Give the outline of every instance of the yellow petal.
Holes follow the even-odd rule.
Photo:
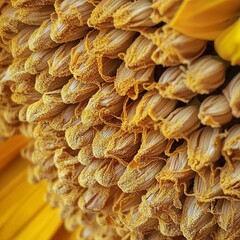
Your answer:
[[[15,136],[7,140],[0,145],[0,150],[1,154],[0,159],[0,170],[2,169],[11,161],[18,155],[21,149],[28,141],[28,139],[21,135],[15,135]]]
[[[236,22],[229,27],[220,34],[215,41],[215,48],[218,54],[224,59],[230,61],[232,65],[240,65],[240,17]]]
[[[240,0],[215,0],[211,1],[207,0],[185,0],[180,7],[170,24],[174,28],[180,32],[192,37],[202,39],[210,40],[214,40],[222,31],[233,23],[239,15],[240,11]]]

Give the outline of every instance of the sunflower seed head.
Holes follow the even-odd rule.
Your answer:
[[[148,85],[154,81],[153,77],[154,71],[154,67],[150,67],[146,69],[136,70],[131,70],[128,68],[126,66],[123,62],[119,68],[118,67],[116,78],[114,82],[114,86],[117,92],[118,93],[122,96],[127,96],[134,100],[136,100],[141,92],[143,91],[143,85],[146,84]]]
[[[51,26],[51,21],[52,20],[48,19],[44,21],[43,21],[41,25],[32,33],[28,40],[29,48],[32,51],[39,51],[51,48],[53,48],[59,45],[59,44],[55,42],[50,38]]]
[[[134,2],[129,2],[122,6],[113,14],[114,24],[115,28],[120,28],[126,30],[139,30],[147,28],[153,26],[154,24],[149,16],[150,16],[152,12],[151,1],[147,0],[142,0]]]

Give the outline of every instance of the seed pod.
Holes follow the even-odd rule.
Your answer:
[[[181,189],[177,191],[176,190],[173,183],[167,182],[169,183],[162,184],[160,187],[159,183],[154,184],[148,189],[146,194],[142,198],[142,202],[139,207],[140,212],[146,216],[147,217],[156,217],[159,215],[159,211],[166,211],[174,218],[176,214],[171,210],[174,208],[182,208],[182,204],[180,200],[179,201],[180,198],[183,194],[183,189]]]
[[[113,209],[118,212],[118,215],[121,221],[122,222],[126,225],[127,225],[130,230],[134,232],[145,232],[150,231],[156,228],[157,223],[156,219],[148,218],[144,217],[138,210],[139,203],[141,202],[141,197],[143,194],[143,192],[137,192],[139,193],[134,193],[128,194],[124,193],[120,196]]]
[[[16,16],[17,9],[13,7],[9,4],[5,4],[1,9],[1,13],[0,32],[1,39],[4,45],[8,45],[10,40],[23,28],[24,24],[20,22],[18,18]]]
[[[31,104],[35,103],[35,102],[40,100],[41,96],[42,95],[35,91],[31,92],[33,93],[30,92],[28,93],[14,92],[11,97],[12,101],[18,104]]]
[[[53,130],[47,122],[48,121],[40,121],[36,123],[36,126],[33,133],[34,134],[34,138],[40,137],[42,136],[46,136],[54,134],[56,136],[64,136],[64,133],[62,132],[57,132]]]
[[[205,239],[206,236],[210,233],[216,230],[216,220],[211,213],[207,212],[204,212],[199,206],[195,197],[187,197],[184,203],[180,226],[184,236],[188,239]]]
[[[153,13],[151,14],[151,18],[154,23],[159,23],[163,21],[164,22],[169,23],[170,21],[174,16],[182,2],[182,0],[153,0],[152,9],[153,7]]]
[[[59,43],[54,42],[50,37],[51,25],[51,21],[52,20],[48,19],[44,21],[43,21],[39,28],[36,29],[31,35],[28,40],[29,48],[32,51],[39,51],[51,48],[53,48],[59,45]]]
[[[49,70],[48,68],[44,70],[40,72],[41,73],[36,76],[35,84],[35,88],[39,93],[44,94],[44,93],[56,90],[60,88],[65,85],[68,81],[69,77],[55,77],[50,74],[49,75]]]
[[[152,231],[156,229],[158,225],[158,220],[155,218],[150,218],[148,219],[140,213],[140,215],[138,210],[136,210],[136,212],[131,213],[129,217],[130,218],[126,220],[128,227],[131,222],[130,228],[132,231],[136,231],[138,233],[143,233]]]
[[[83,106],[80,104],[78,105],[68,105],[61,113],[49,120],[49,123],[52,128],[57,131],[64,131],[68,128],[72,126],[79,118],[81,114]]]
[[[100,75],[98,71],[98,65],[97,60],[94,56],[90,54],[92,48],[93,41],[94,41],[99,31],[93,30],[89,32],[88,33],[84,39],[79,42],[79,44],[74,47],[71,51],[71,58],[69,68],[71,72],[77,80],[80,80],[81,82],[88,83],[92,82],[93,83],[98,83],[103,82],[103,80]],[[90,52],[86,52],[89,50]]]
[[[104,121],[112,119],[114,116],[118,116],[121,113],[124,99],[125,98],[117,94],[114,88],[113,84],[104,84],[90,99],[85,109],[83,110],[82,115],[82,123],[87,126],[94,126],[100,124]]]
[[[133,120],[137,126],[147,127],[151,127],[156,123],[160,121],[161,121],[172,112],[175,108],[177,104],[177,101],[163,98],[162,99],[161,95],[155,90],[148,92],[144,94],[137,107],[135,116]]]
[[[118,58],[119,54],[125,53],[127,49],[132,43],[137,33],[133,32],[120,30],[118,29],[111,28],[109,29],[105,29],[100,31],[93,42],[93,54],[111,58]]]
[[[118,67],[116,78],[114,82],[114,86],[118,94],[122,95],[120,96],[124,96],[126,95],[132,99],[135,100],[137,99],[139,95],[143,90],[143,86],[144,84],[148,85],[154,81],[154,67],[150,67],[146,69],[136,70],[131,70],[126,67],[124,63],[123,62],[119,68]]]
[[[174,237],[181,236],[182,234],[182,232],[180,228],[180,224],[173,221],[169,215],[165,212],[161,212],[159,216],[159,229],[160,233],[164,235],[165,236]]]
[[[11,85],[11,90],[13,93],[11,97],[13,101],[19,104],[29,104],[33,103],[37,101],[41,98],[41,94],[36,91],[34,87],[34,81],[31,79],[27,80],[20,80]]]
[[[98,70],[99,73],[102,79],[107,82],[114,82],[116,77],[117,70],[121,64],[122,62],[122,60],[118,59],[119,58],[113,59],[107,57],[97,56]]]
[[[66,183],[64,184],[73,184],[77,185],[78,182],[77,179],[84,167],[83,166],[79,164],[77,157],[74,156],[70,154],[62,149],[57,149],[55,152],[54,157],[54,161],[55,165],[58,170],[58,177],[60,180],[61,181]]]
[[[239,184],[240,180],[240,165],[238,161],[234,163],[233,162],[232,166],[228,166],[230,165],[226,163],[222,169],[221,168],[220,179],[220,185],[225,195],[230,195],[230,196],[239,198],[240,196],[240,188]]]
[[[189,161],[188,162],[192,169],[196,171],[200,171],[202,169],[207,166],[210,166],[220,158],[221,154],[221,149],[223,141],[224,134],[221,134],[221,129],[216,128],[204,127],[193,133],[191,135],[188,142],[188,157]]]
[[[88,25],[97,29],[101,29],[111,27],[113,26],[113,21],[112,14],[117,10],[123,5],[128,2],[126,1],[128,0],[121,0],[117,1],[111,0],[103,0],[94,8],[89,19],[88,20]]]
[[[16,82],[12,84],[10,88],[12,92],[26,93],[27,94],[31,92],[32,91],[34,91],[34,81],[31,80],[33,79],[28,79],[30,80],[16,81]]]
[[[108,143],[105,149],[105,155],[110,158],[114,158],[118,160],[121,163],[126,164],[125,160],[129,159],[134,156],[137,152],[139,148],[140,144],[140,139],[141,141],[139,134],[125,132],[121,130],[120,130],[114,134]]]
[[[118,186],[123,190],[121,191],[128,193],[140,191],[145,190],[152,186],[156,181],[155,176],[160,172],[164,165],[164,161],[159,160],[155,160],[155,161],[148,162],[145,163],[144,167],[140,167],[135,169],[132,169],[128,166],[120,178],[118,182]]]
[[[225,74],[226,68],[225,64],[216,58],[213,57],[215,56],[207,55],[209,56],[204,56],[199,58],[190,64],[186,72],[186,76],[184,80],[186,86],[194,92],[201,94],[208,94],[213,91],[222,84],[225,80]]]
[[[50,95],[48,96],[44,94],[42,98],[36,102],[32,104],[28,107],[27,114],[27,121],[29,122],[33,122],[48,119],[46,118],[52,117],[56,115],[66,108],[66,106],[61,102],[61,98],[59,98],[59,94],[53,92],[48,94]]]
[[[120,28],[124,30],[136,30],[134,31],[144,30],[144,29],[155,25],[151,19],[150,16],[152,12],[151,1],[149,0],[141,0],[133,2],[129,2],[120,7],[116,12],[112,15],[114,20],[114,25],[116,28]]]
[[[57,50],[56,50],[52,56],[48,61],[49,69],[49,73],[54,76],[59,77],[63,77],[72,75],[69,69],[69,65],[71,49],[78,43],[75,41],[61,45]]]
[[[105,205],[110,194],[110,188],[106,188],[98,184],[96,184],[92,187],[87,189],[80,197],[78,201],[78,205],[79,207],[82,211],[91,213],[93,212],[97,212],[104,208]]]
[[[239,108],[240,102],[240,94],[239,96],[240,88],[240,73],[235,76],[223,91],[224,96],[225,96],[229,103],[230,108],[232,109],[232,113],[236,118],[240,118],[240,106]]]
[[[194,179],[194,184],[193,189],[194,195],[200,203],[201,202],[212,202],[216,199],[220,198],[223,196],[223,192],[221,188],[219,183],[220,181],[220,175],[218,171],[212,172],[209,168],[204,171],[203,176],[201,176],[197,174],[196,175]]]
[[[64,137],[65,136],[58,136],[52,135],[48,134],[50,135],[40,136],[36,138],[35,137],[34,145],[35,149],[39,151],[52,150],[52,151],[56,150],[60,148],[67,147],[66,141]],[[54,131],[53,132],[54,134]]]
[[[12,94],[11,98],[14,103],[21,104],[31,104],[35,103],[35,102],[40,100],[41,96],[42,95],[35,91],[32,93],[30,93],[28,94],[16,92]]]
[[[78,183],[83,187],[90,188],[94,186],[97,182],[94,175],[96,171],[102,162],[102,160],[99,160],[97,159],[93,161],[90,164],[85,166],[81,172],[78,178]]]
[[[141,145],[140,148],[137,153],[134,157],[133,160],[130,164],[133,168],[135,164],[136,165],[135,167],[139,165],[141,166],[146,164],[146,166],[150,160],[151,162],[151,159],[156,159],[161,158],[161,155],[164,151],[166,147],[168,142],[164,136],[156,130],[148,130],[144,129],[142,135]]]
[[[30,49],[29,48],[29,44],[28,40],[30,36],[36,29],[36,27],[34,26],[28,26],[22,30],[12,39],[11,50],[12,54],[14,58],[24,58],[28,57],[31,53]]]
[[[126,65],[126,67],[132,70],[136,70],[143,69],[147,68],[147,67],[155,65],[151,58],[152,53],[155,49],[157,47],[153,45],[152,41],[144,37],[145,36],[139,35],[133,42],[127,50],[125,55],[124,53],[124,61]],[[137,3],[140,1],[136,2]]]
[[[162,134],[167,138],[169,139],[173,139],[178,140],[182,138],[187,139],[189,135],[193,132],[200,126],[200,122],[198,118],[197,117],[198,109],[197,107],[192,105],[187,105],[189,106],[181,107],[176,109],[168,115],[166,119],[163,119],[162,125],[160,126]]]
[[[222,149],[222,154],[225,158],[227,160],[240,160],[240,147],[239,149],[240,143],[240,125],[238,124],[233,126],[229,129],[228,134],[224,141],[224,143]]]
[[[239,228],[240,224],[239,217],[239,209],[240,205],[239,201],[230,201],[226,199],[224,199],[218,201],[216,206],[217,218],[218,225],[220,226],[217,231],[216,236],[218,239],[235,239],[239,236],[240,232]]]
[[[78,161],[83,165],[88,165],[92,163],[96,159],[93,154],[92,151],[92,145],[91,143],[81,148],[79,152],[77,158],[78,156]]]
[[[52,21],[51,27],[51,31],[50,36],[52,40],[58,43],[65,43],[71,41],[72,41],[83,38],[87,33],[89,31],[89,27],[87,25],[79,26],[72,25],[70,22],[60,19],[56,13],[52,13],[51,16],[51,23]]]
[[[187,148],[186,144],[184,144],[182,145],[176,149],[176,151],[172,153],[168,159],[167,158],[166,164],[156,177],[157,181],[159,182],[161,186],[168,182],[174,183],[174,188],[176,189],[176,193],[182,191],[180,190],[183,184],[184,185],[186,189],[187,188],[189,181],[193,178],[195,174],[191,168],[190,168],[188,163]]]
[[[28,25],[34,25],[38,26],[42,24],[42,22],[50,18],[51,13],[54,11],[54,7],[50,5],[48,6],[43,6],[28,8],[18,8],[15,13],[16,18],[20,21]]]
[[[17,7],[26,7],[30,8],[38,6],[52,5],[54,2],[54,0],[11,0],[11,2],[12,6]]]
[[[111,140],[114,136],[114,134],[120,129],[117,127],[109,126],[105,125],[101,130],[97,132],[93,140],[92,145],[92,149],[93,155],[97,158],[104,158],[106,157],[105,150],[107,145]]]
[[[188,64],[192,61],[200,56],[204,51],[206,47],[206,41],[192,38],[184,35],[178,32],[172,28],[168,25],[165,25],[160,31],[157,35],[158,35],[157,46],[159,47],[152,53],[152,60],[157,64],[161,64],[164,66],[175,66],[181,64]],[[188,47],[181,47],[186,46]]]
[[[107,159],[103,160],[95,172],[95,178],[98,183],[105,187],[110,187],[116,185],[118,181],[122,175],[126,167],[114,159]]]
[[[183,70],[183,66],[179,66],[175,67],[170,67],[166,69],[160,77],[158,81],[158,83],[154,83],[148,87],[150,88],[148,89],[157,88],[162,97],[166,98],[179,100],[183,102],[189,102],[193,97],[197,95],[197,94],[188,89],[184,83],[185,73]]]
[[[55,7],[56,12],[58,15],[58,17],[64,21],[68,21],[72,24],[76,25],[77,26],[82,26],[87,23],[88,18],[89,18],[91,13],[94,8],[94,6],[86,1],[86,0],[81,1],[73,0],[70,2],[67,0],[56,0],[54,5]]]
[[[9,78],[13,81],[22,81],[32,79],[30,80],[34,81],[35,76],[27,72],[24,67],[26,59],[14,59],[12,63],[8,68]]]
[[[32,74],[37,74],[44,70],[48,68],[48,65],[47,61],[51,58],[56,50],[56,48],[52,48],[54,49],[50,49],[34,52],[29,56],[25,63],[25,70]]]
[[[73,104],[77,103],[82,102],[89,99],[89,97],[90,97],[96,93],[99,88],[96,84],[89,82],[91,83],[85,83],[75,79],[76,78],[72,78],[62,87],[61,91],[61,95],[64,103],[69,104]]]
[[[94,128],[90,128],[82,123],[82,122],[78,119],[74,125],[65,130],[65,134],[67,142],[70,148],[71,148],[75,150],[85,146],[92,142],[93,139],[95,135],[96,131]]]
[[[150,216],[158,214],[158,210],[160,209],[167,212],[173,219],[176,218],[176,214],[173,210],[182,208],[182,202],[183,190],[187,188],[191,183],[191,179],[193,178],[195,173],[188,167],[187,150],[185,144],[178,148],[170,157],[167,161],[166,165],[163,168],[155,177],[159,183],[156,184],[149,188],[147,194],[143,198],[140,211]]]
[[[227,100],[224,96],[225,95],[214,95],[207,97],[201,104],[199,110],[198,117],[201,121],[202,124],[210,126],[214,128],[220,127],[225,124],[231,121],[232,117],[232,113]]]
[[[128,213],[133,211],[131,210],[137,206],[141,203],[141,196],[145,193],[143,192],[136,193],[136,192],[134,193],[122,193],[118,199],[116,201],[113,207],[113,211],[119,213],[123,215]]]
[[[121,129],[125,131],[132,132],[139,131],[140,133],[141,129],[138,128],[133,121],[134,117],[135,116],[137,107],[141,99],[141,97],[138,97],[138,99],[132,102],[128,105],[127,106],[128,101],[125,101],[124,105],[123,106],[123,111],[121,115],[122,124],[121,125]]]

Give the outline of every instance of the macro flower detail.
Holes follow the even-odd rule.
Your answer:
[[[239,26],[240,22],[239,18],[240,8],[240,4],[238,0],[233,0],[229,1],[225,0],[219,0],[212,2],[205,0],[196,1],[188,0],[184,0],[177,11],[170,24],[174,28],[178,30],[178,31],[191,37],[208,40],[215,40],[215,46],[216,50],[221,57],[226,60],[230,61],[232,65],[240,65],[239,59],[240,55],[239,46]]]
[[[133,0],[2,0],[0,4],[0,198],[0,240],[25,239],[56,240],[148,240],[236,240],[240,238],[239,204],[240,196],[240,81],[239,54],[239,0]],[[27,184],[27,178],[32,185]]]

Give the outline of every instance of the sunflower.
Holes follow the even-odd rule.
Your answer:
[[[17,239],[22,240],[34,239],[129,240],[181,240],[220,239],[237,240],[240,236],[239,200],[240,196],[240,120],[239,17],[239,0],[190,1],[172,0],[6,0],[0,2],[0,128],[1,152],[0,167],[3,178],[1,196],[1,219],[0,235],[3,240]],[[47,204],[42,200],[44,193]],[[26,176],[33,185],[27,183]]]

